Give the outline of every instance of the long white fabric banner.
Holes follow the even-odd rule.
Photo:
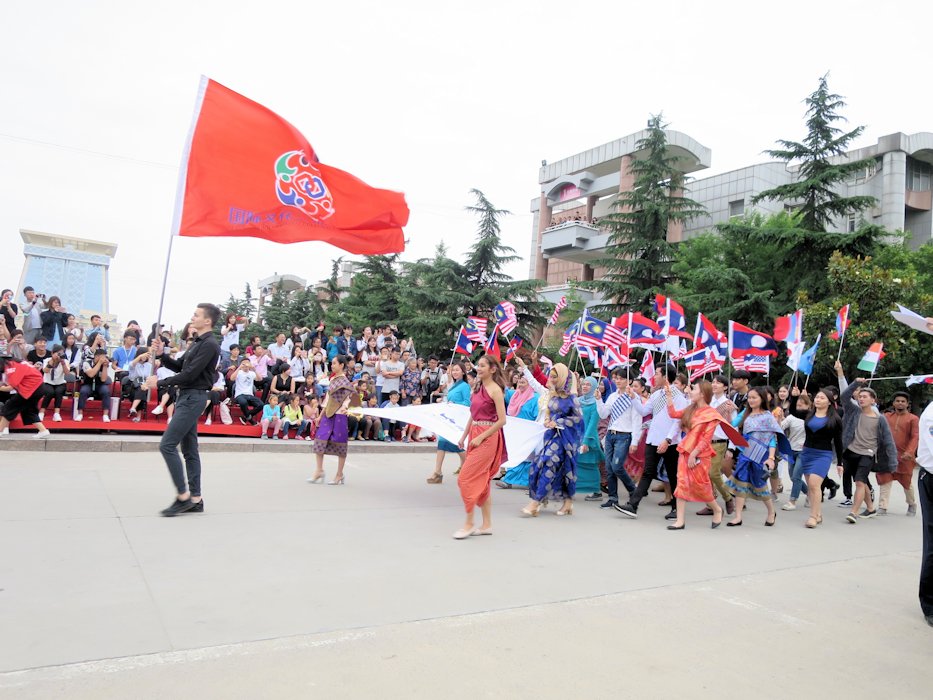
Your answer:
[[[357,409],[363,414],[410,423],[431,431],[455,444],[460,440],[470,416],[469,408],[458,404],[446,403],[438,403],[416,406],[400,406],[392,408],[369,408]],[[545,430],[542,425],[534,421],[508,416],[504,431],[509,460],[502,466],[509,468],[525,461],[540,442]]]

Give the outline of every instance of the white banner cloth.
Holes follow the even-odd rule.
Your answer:
[[[366,408],[358,409],[363,414],[410,423],[431,431],[457,445],[462,436],[470,416],[470,408],[458,404],[446,403],[436,403],[417,406],[401,406],[390,408]],[[504,431],[509,460],[502,467],[510,468],[526,460],[541,440],[545,429],[542,424],[508,415]]]

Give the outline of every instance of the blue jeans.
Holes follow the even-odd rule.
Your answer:
[[[790,500],[795,501],[798,499],[801,492],[807,495],[808,489],[803,476],[803,466],[800,458],[801,452],[794,452],[794,463],[791,469],[792,487]]]
[[[624,466],[628,456],[632,438],[630,433],[618,433],[607,431],[605,438],[605,446],[608,489],[608,500],[618,502],[618,480],[621,480],[629,495],[635,491],[636,485],[625,470]]]

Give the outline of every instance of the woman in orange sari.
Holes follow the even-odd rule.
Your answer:
[[[471,414],[459,443],[460,449],[469,441],[465,460],[459,472],[458,481],[466,512],[465,525],[452,536],[461,541],[471,536],[492,534],[490,488],[491,479],[498,474],[501,466],[507,459],[506,445],[502,428],[506,422],[506,411],[504,399],[505,379],[501,364],[493,357],[485,354],[476,364],[477,379],[471,398],[470,410]],[[474,526],[474,508],[480,506],[482,514],[482,523],[479,529]]]
[[[712,384],[706,380],[691,386],[689,390],[691,404],[682,411],[674,410],[670,386],[666,388],[668,399],[668,413],[673,418],[680,419],[685,435],[678,444],[679,460],[675,496],[677,500],[676,521],[668,526],[667,530],[682,530],[685,526],[686,501],[703,502],[713,511],[712,529],[718,528],[722,521],[723,511],[716,501],[709,475],[711,460],[715,453],[712,444],[713,435],[717,427],[725,423],[718,411],[709,405],[712,398]]]

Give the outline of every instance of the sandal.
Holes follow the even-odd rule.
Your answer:
[[[441,484],[443,480],[443,473],[439,474],[435,473],[430,477],[425,480],[429,484]]]
[[[672,502],[672,500],[666,500],[658,503],[659,506],[671,506]]]
[[[805,523],[805,527],[812,529],[816,528],[819,523],[818,523],[817,519],[812,516],[809,516]]]

